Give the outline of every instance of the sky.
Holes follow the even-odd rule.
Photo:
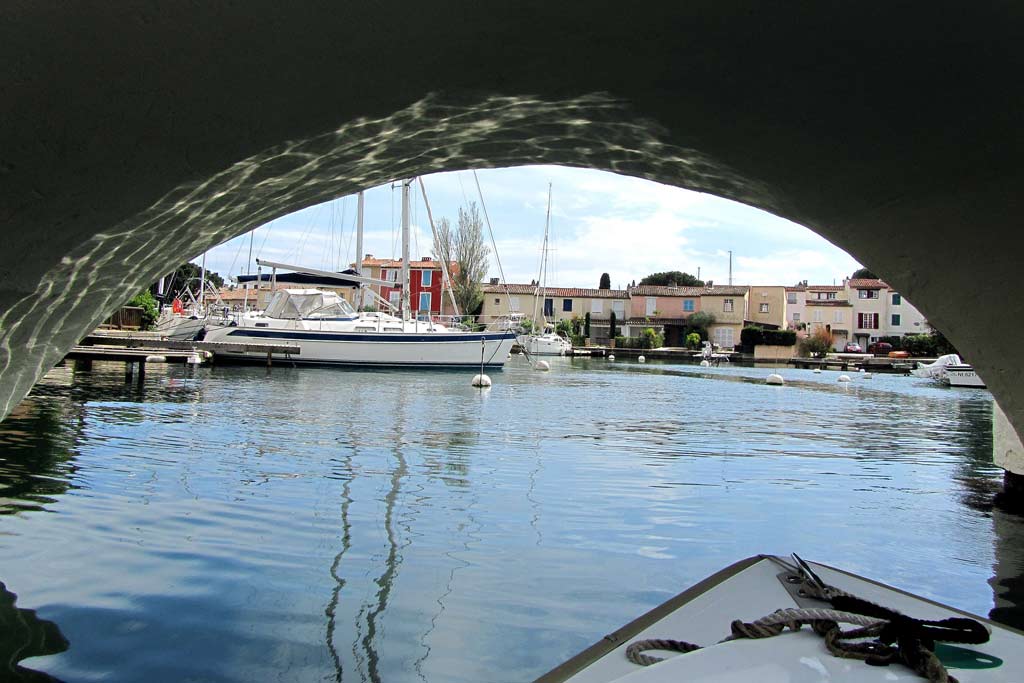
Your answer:
[[[805,279],[816,285],[840,282],[860,266],[851,256],[805,227],[748,206],[709,195],[602,171],[551,166],[480,170],[477,175],[506,281],[525,284],[538,278],[549,182],[552,190],[547,286],[597,288],[602,272],[610,273],[612,288],[621,288],[654,272],[680,270],[727,285],[731,250],[734,285],[791,285]],[[256,258],[328,270],[344,269],[355,260],[356,197],[352,196],[311,207],[280,218],[217,247],[207,252],[207,267],[225,277],[256,271],[255,263],[249,264],[249,248]],[[382,259],[401,256],[400,221],[401,192],[397,183],[365,192],[364,252]],[[459,207],[481,202],[472,170],[429,175],[423,178],[435,222],[445,216],[455,224]],[[413,185],[411,255],[414,260],[431,254],[431,230],[419,185]],[[488,277],[501,277],[493,249]]]

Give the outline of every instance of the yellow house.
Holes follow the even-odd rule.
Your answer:
[[[787,318],[787,288],[783,286],[749,286],[748,307],[746,322],[759,325],[781,329],[786,328]]]
[[[483,286],[484,298],[481,314],[481,321],[488,323],[514,315],[519,315],[540,325],[542,319],[550,323],[562,320],[583,319],[589,314],[591,319],[591,338],[599,344],[607,344],[610,331],[610,316],[615,313],[620,335],[625,325],[629,304],[629,293],[625,290],[568,288],[545,288],[542,292],[536,284],[515,284],[501,285],[495,277],[491,282]]]
[[[745,286],[735,286],[727,285],[706,287],[701,295],[700,310],[712,314],[716,321],[707,328],[711,341],[722,348],[730,350],[740,342],[740,333],[747,317],[749,288]]]

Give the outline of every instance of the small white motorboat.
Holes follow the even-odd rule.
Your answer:
[[[985,384],[970,365],[966,363],[956,354],[948,354],[940,357],[933,363],[921,365],[910,371],[912,375],[923,378],[932,379],[951,386],[964,387],[975,387],[984,388]]]
[[[928,680],[967,683],[1024,681],[1024,633],[859,576],[820,564],[761,555],[742,560],[709,577],[618,630],[539,678],[536,683],[672,683],[696,681],[722,683],[863,683]]]

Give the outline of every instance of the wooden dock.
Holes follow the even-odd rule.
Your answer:
[[[66,354],[65,358],[87,367],[94,361],[118,361],[126,363],[126,378],[131,376],[136,366],[139,379],[144,376],[146,363],[184,363],[197,365],[209,362],[216,351],[243,352],[266,354],[267,366],[271,366],[275,355],[291,356],[300,354],[300,347],[292,344],[256,344],[237,342],[214,342],[164,339],[151,335],[119,335],[94,333],[84,338],[81,343]]]

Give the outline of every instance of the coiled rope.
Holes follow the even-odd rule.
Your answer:
[[[976,620],[958,617],[936,621],[918,620],[827,586],[824,594],[834,609],[784,608],[753,622],[732,621],[730,634],[719,643],[746,638],[754,639],[777,636],[787,628],[796,631],[806,625],[823,638],[826,647],[834,657],[863,660],[869,665],[884,666],[894,663],[902,663],[932,683],[958,683],[956,678],[950,675],[933,651],[935,641],[977,644],[987,642],[989,635],[987,629]],[[650,649],[684,653],[699,650],[701,646],[684,641],[665,639],[646,639],[631,643],[626,650],[627,660],[644,667],[663,660],[659,657],[643,654]],[[839,628],[840,622],[860,627],[845,632]]]

